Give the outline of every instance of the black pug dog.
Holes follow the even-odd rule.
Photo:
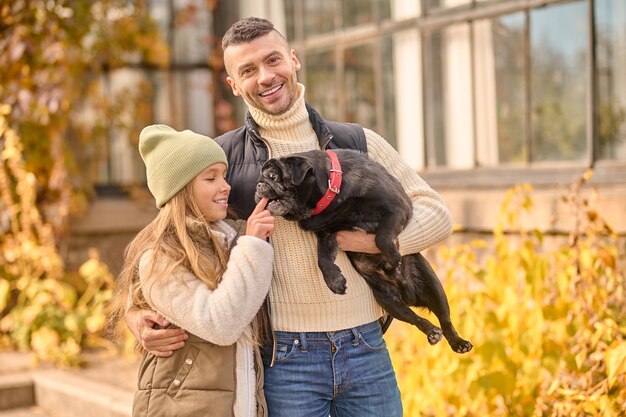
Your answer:
[[[382,253],[370,254],[347,252],[348,257],[355,268],[369,284],[378,303],[393,317],[414,325],[426,335],[430,344],[437,344],[444,335],[456,353],[465,353],[472,349],[472,344],[458,335],[451,321],[448,301],[441,283],[426,259],[419,253],[401,257],[396,245],[396,239],[412,215],[412,203],[397,179],[389,174],[383,166],[372,160],[365,154],[352,150],[334,150],[339,159],[343,178],[340,189],[329,204],[320,214],[311,215],[322,197],[327,198],[330,181],[331,160],[325,151],[316,150],[268,160],[262,168],[255,196],[257,202],[263,197],[269,198],[268,208],[272,214],[299,222],[299,226],[318,235],[318,265],[330,290],[338,294],[345,294],[346,280],[334,262],[338,249],[335,233],[341,230],[362,230],[376,234],[375,243]],[[426,307],[438,317],[441,329],[416,314],[409,306]]]

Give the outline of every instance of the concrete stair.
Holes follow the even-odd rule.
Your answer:
[[[9,409],[11,410],[0,411],[0,417],[52,417],[51,415],[46,413],[41,407],[35,406],[27,407]]]
[[[30,406],[35,404],[35,396],[34,387],[31,375],[29,373],[22,372],[13,374],[0,375],[0,410],[5,410],[14,408]]]
[[[113,357],[91,359],[88,366],[80,369],[57,369],[46,367],[33,368],[29,365],[14,366],[15,353],[11,353],[9,359],[5,352],[0,352],[0,417],[130,417],[132,413],[132,404],[136,383],[137,360],[124,360]]]

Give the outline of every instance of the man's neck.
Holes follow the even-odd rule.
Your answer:
[[[315,134],[310,124],[304,98],[305,92],[305,88],[303,84],[298,84],[297,91],[297,97],[292,106],[283,113],[276,115],[270,114],[253,106],[246,102],[251,115],[259,127],[261,136],[265,138],[271,138],[286,141],[301,140]]]

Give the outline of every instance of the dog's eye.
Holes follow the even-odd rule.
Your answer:
[[[269,179],[272,180],[276,180],[278,176],[277,175],[276,173],[272,172],[268,174]]]

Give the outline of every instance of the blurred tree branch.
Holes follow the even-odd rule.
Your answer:
[[[11,111],[6,117],[9,126],[17,132],[21,140],[27,170],[35,175],[37,182],[37,202],[46,220],[52,223],[56,236],[62,232],[68,214],[81,211],[93,189],[97,163],[106,153],[107,134],[111,127],[124,128],[131,133],[141,128],[127,121],[143,122],[127,115],[145,114],[147,85],[135,86],[113,97],[108,96],[102,85],[103,76],[124,65],[144,62],[150,65],[165,65],[168,60],[168,51],[148,13],[146,2],[125,0],[99,0],[87,2],[78,0],[18,0],[2,2],[0,8],[0,66],[4,69],[0,73],[0,103],[10,105]]]

